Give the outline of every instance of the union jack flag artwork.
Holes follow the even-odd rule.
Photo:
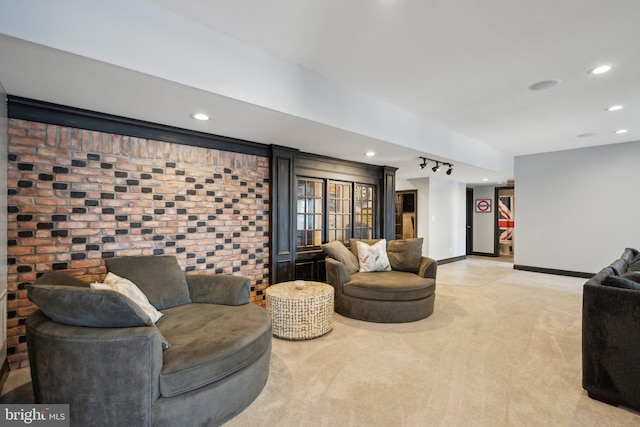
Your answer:
[[[513,210],[514,200],[513,196],[500,196],[498,200],[498,224],[500,232],[500,241],[513,240],[514,223]]]

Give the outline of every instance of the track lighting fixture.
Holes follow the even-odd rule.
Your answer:
[[[435,163],[435,166],[431,168],[433,172],[438,172],[438,171],[442,166],[446,166],[449,168],[445,171],[446,175],[451,175],[453,171],[453,164],[436,160],[431,159],[424,157],[420,157],[418,158],[422,160],[422,163],[419,163],[420,168],[423,169],[428,165],[427,161]]]

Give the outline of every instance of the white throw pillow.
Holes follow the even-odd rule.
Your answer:
[[[92,289],[103,289],[115,291],[126,296],[139,306],[141,310],[145,312],[150,317],[155,324],[163,314],[157,310],[150,303],[146,296],[133,282],[109,272],[106,277],[103,283],[95,282],[90,285]]]
[[[370,246],[363,242],[357,241],[357,248],[360,267],[359,271],[362,272],[390,271],[391,269],[386,250],[386,240],[383,239]]]

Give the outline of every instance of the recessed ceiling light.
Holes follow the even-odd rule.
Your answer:
[[[485,182],[486,182],[490,180],[487,178],[482,178],[482,181]]]
[[[561,80],[546,80],[544,81],[537,82],[533,84],[531,84],[528,88],[529,90],[536,91],[545,90],[550,89],[560,84]]]
[[[372,151],[369,151],[365,153],[366,156],[371,157],[375,156],[376,153]]]
[[[591,137],[597,135],[594,133],[583,133],[578,135],[577,136],[577,137],[582,138]]]
[[[615,131],[616,134],[621,134],[626,133],[629,131],[626,129],[620,129]]]
[[[622,105],[615,105],[607,108],[606,107],[606,111],[618,111],[624,108],[623,107]]]
[[[589,71],[590,74],[600,74],[605,73],[611,70],[613,68],[609,65],[601,65]]]
[[[211,117],[206,114],[202,113],[196,113],[192,115],[193,118],[197,120],[204,121],[211,119],[209,118]]]

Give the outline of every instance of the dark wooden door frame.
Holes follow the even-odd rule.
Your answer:
[[[466,249],[466,255],[473,255],[473,230],[474,208],[474,192],[473,188],[467,188],[466,191]]]

